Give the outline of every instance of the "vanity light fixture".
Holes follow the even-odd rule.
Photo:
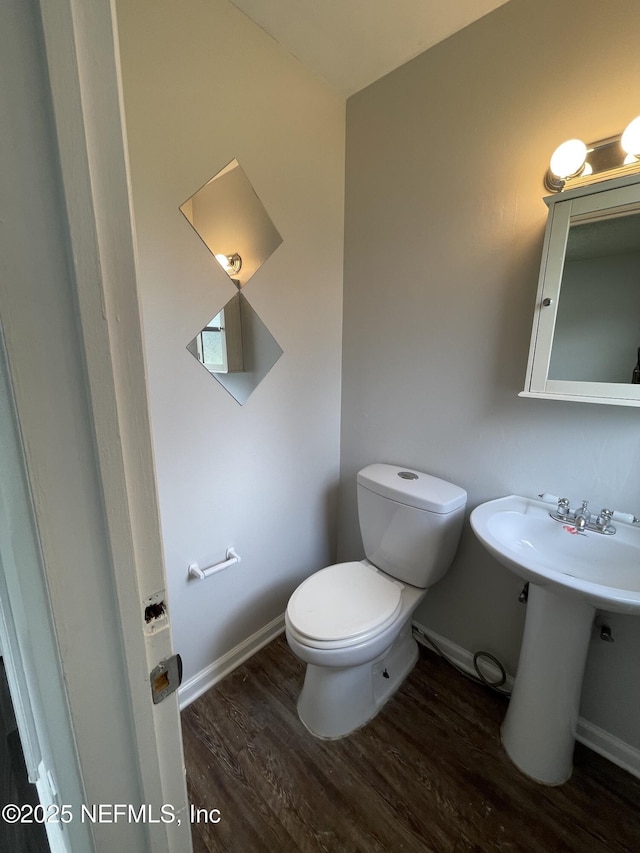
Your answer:
[[[242,261],[241,256],[237,253],[229,255],[221,254],[215,254],[215,258],[225,271],[230,275],[236,275],[240,270],[242,266]]]
[[[640,115],[630,122],[622,134],[620,142],[622,148],[626,154],[625,163],[632,163],[637,161],[640,156]]]
[[[554,151],[544,181],[545,188],[552,192],[559,192],[570,187],[579,186],[614,177],[622,176],[640,171],[640,115],[631,121],[622,134],[603,139],[588,145],[578,139],[572,139],[563,143]]]
[[[552,154],[548,172],[544,184],[552,191],[561,191],[567,179],[581,175],[585,166],[588,150],[586,144],[578,139],[570,139],[561,144]]]

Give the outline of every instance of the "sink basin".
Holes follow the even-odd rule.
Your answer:
[[[591,531],[578,532],[570,523],[561,523],[550,518],[551,505],[537,500],[511,495],[479,505],[471,514],[471,525],[477,537],[496,559],[524,580],[543,586],[552,586],[581,597],[595,607],[612,612],[629,613],[640,611],[640,529],[624,523],[617,524],[615,534],[611,536]]]
[[[596,608],[621,613],[640,613],[640,528],[624,523],[617,524],[614,536],[588,530],[579,531],[569,522],[558,522],[549,516],[553,506],[542,501],[512,495],[482,504],[471,512],[471,526],[479,541],[504,566],[529,583],[526,618],[517,672],[508,710],[500,733],[507,753],[519,769],[531,778],[548,785],[559,785],[570,778],[582,683]]]

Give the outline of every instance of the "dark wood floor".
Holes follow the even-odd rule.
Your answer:
[[[422,648],[419,662],[401,689],[370,724],[343,740],[330,742],[313,738],[297,718],[296,702],[305,671],[280,637],[187,708],[182,716],[189,794],[194,808],[220,810],[221,822],[193,824],[194,852],[227,851],[234,853],[297,851],[384,853],[461,853],[467,851],[521,851],[594,853],[640,851],[640,781],[578,744],[572,780],[554,789],[529,781],[513,767],[500,745],[499,728],[506,707],[504,698],[467,680],[434,654]]]

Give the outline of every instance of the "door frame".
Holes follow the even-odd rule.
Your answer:
[[[149,673],[173,652],[151,438],[141,322],[136,281],[136,264],[114,3],[106,0],[38,0],[49,85],[54,139],[49,151],[56,161],[64,210],[59,211],[68,254],[67,281],[32,284],[34,296],[57,287],[56,311],[78,330],[71,343],[77,357],[72,368],[61,362],[43,372],[58,378],[70,401],[83,415],[72,422],[77,436],[63,435],[64,417],[53,410],[45,425],[38,390],[42,385],[42,366],[34,365],[28,344],[38,320],[33,306],[26,305],[23,287],[10,287],[0,303],[6,334],[6,347],[49,600],[85,801],[94,804],[127,803],[126,792],[136,792],[132,808],[146,803],[150,819],[142,823],[108,820],[91,826],[95,848],[186,852],[192,850],[177,691],[159,704],[153,704]],[[59,529],[60,505],[81,500],[98,508],[81,530]],[[53,476],[52,447],[58,438],[64,446],[77,439],[78,469],[72,457],[67,477]],[[109,741],[104,723],[116,718],[124,736]],[[158,820],[163,805],[170,805],[173,821]],[[84,543],[85,565],[79,560],[80,542]],[[76,383],[79,364],[82,372],[81,388]],[[73,568],[74,590],[68,588]]]

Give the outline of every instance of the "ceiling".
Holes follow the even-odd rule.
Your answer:
[[[307,67],[330,83],[336,91],[348,97],[469,24],[504,4],[508,0],[230,0],[235,5]]]

